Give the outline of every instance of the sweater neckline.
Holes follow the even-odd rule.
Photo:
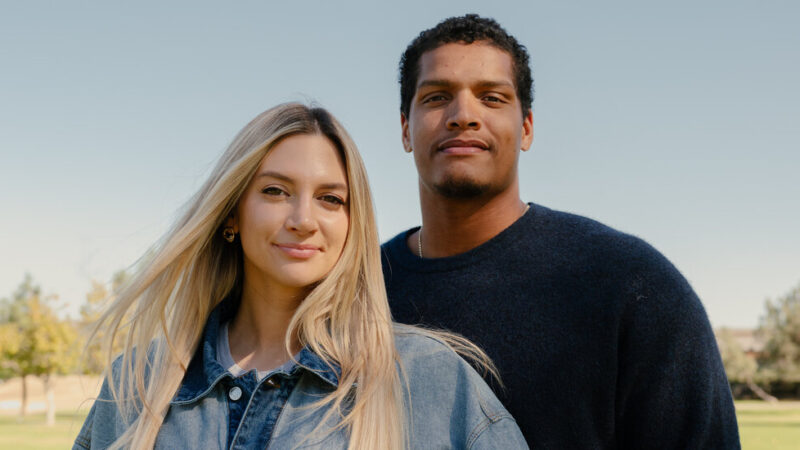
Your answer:
[[[421,258],[410,250],[407,244],[408,237],[422,227],[414,227],[401,233],[389,242],[387,246],[393,257],[392,260],[409,270],[417,272],[438,272],[456,270],[482,259],[490,258],[499,253],[507,252],[510,245],[517,241],[520,234],[530,232],[531,228],[541,215],[546,214],[547,208],[529,202],[529,209],[518,219],[491,239],[465,252],[452,256],[437,258]]]

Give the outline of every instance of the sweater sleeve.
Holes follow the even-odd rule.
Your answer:
[[[625,312],[619,326],[619,368],[617,386],[616,431],[617,443],[620,448],[702,449],[723,449],[740,448],[738,429],[732,397],[713,333],[702,304],[687,282],[665,258],[650,248],[650,253],[633,263],[634,268],[627,278]]]

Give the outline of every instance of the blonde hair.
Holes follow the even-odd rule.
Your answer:
[[[326,362],[339,364],[341,371],[338,387],[314,406],[331,405],[317,430],[335,414],[341,418],[337,427],[348,428],[351,449],[402,449],[407,441],[402,386],[395,363],[399,362],[394,343],[394,334],[382,275],[377,230],[366,172],[358,151],[346,131],[326,110],[293,103],[279,105],[257,116],[238,133],[199,192],[189,201],[185,213],[140,264],[140,268],[98,321],[94,333],[108,326],[112,338],[105,341],[109,368],[114,358],[111,349],[115,340],[124,340],[124,353],[109,376],[112,395],[129,426],[112,447],[152,448],[161,425],[199,343],[205,323],[214,307],[228,295],[238,295],[242,285],[242,251],[239,243],[229,244],[221,236],[223,222],[233,211],[264,156],[279,140],[294,134],[322,134],[331,140],[343,155],[349,187],[349,227],[343,252],[331,271],[300,304],[289,325],[285,343],[288,350],[291,336],[296,336]],[[431,333],[489,368],[494,369],[486,355],[468,342],[449,334]]]

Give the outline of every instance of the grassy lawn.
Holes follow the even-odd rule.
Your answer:
[[[800,441],[800,402],[781,402],[775,405],[757,401],[738,401],[736,405],[741,437],[742,448],[746,450],[796,450]],[[12,415],[0,415],[0,449],[18,449],[22,450],[57,449],[70,448],[82,424],[88,409],[81,413],[63,412],[57,415],[57,424],[53,427],[44,426],[44,413],[28,415],[23,423],[18,422],[17,417]]]
[[[773,405],[758,401],[737,401],[736,406],[742,446],[743,450],[793,450],[797,449],[800,441],[800,402],[783,401]]]
[[[64,412],[57,414],[56,423],[53,427],[46,426],[44,413],[28,414],[23,422],[19,422],[16,415],[0,415],[0,449],[38,450],[57,449],[67,449],[71,448],[74,440],[78,433],[88,411],[82,413]]]

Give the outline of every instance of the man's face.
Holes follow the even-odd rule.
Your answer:
[[[512,59],[508,53],[486,43],[477,42],[471,44],[449,43],[424,53],[420,59],[420,73],[407,117],[401,117],[403,140],[406,150],[413,151],[422,189],[451,198],[469,198],[484,195],[497,195],[517,182],[517,165],[518,151],[528,149],[533,139],[532,116],[530,112],[523,119],[514,81]]]

